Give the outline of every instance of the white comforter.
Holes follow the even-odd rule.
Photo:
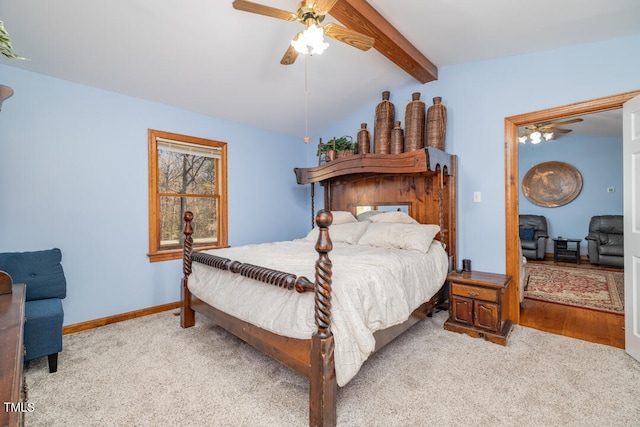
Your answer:
[[[444,283],[448,265],[446,253],[439,242],[433,241],[427,254],[411,250],[379,248],[335,242],[329,256],[333,264],[332,305],[332,319],[331,328],[335,342],[336,377],[338,385],[343,386],[356,374],[375,347],[374,332],[405,321],[413,310],[433,296]],[[217,308],[238,318],[280,335],[308,340],[315,330],[313,293],[302,294],[245,278],[237,274],[194,263],[188,285],[191,292],[200,299]],[[209,252],[215,255],[291,273],[314,280],[314,267],[318,256],[313,243],[306,239],[221,249]]]

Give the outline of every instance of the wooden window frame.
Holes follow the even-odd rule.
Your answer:
[[[149,180],[149,249],[148,256],[151,262],[179,259],[183,253],[182,248],[160,249],[160,198],[158,182],[158,138],[191,144],[218,148],[221,152],[221,157],[218,161],[216,173],[216,191],[219,196],[218,239],[217,244],[194,244],[194,249],[205,250],[228,247],[228,214],[227,191],[227,144],[223,142],[150,129],[148,129],[148,138]]]

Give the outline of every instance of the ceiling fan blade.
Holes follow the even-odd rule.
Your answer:
[[[276,18],[288,21],[296,21],[298,16],[294,13],[252,2],[244,0],[234,0],[232,4],[235,9],[248,12]]]
[[[287,50],[282,58],[280,62],[283,65],[292,65],[296,60],[299,54],[294,47],[290,44]],[[294,40],[296,40],[300,34],[299,32],[294,38]]]
[[[568,124],[578,123],[584,121],[584,120],[580,118],[575,118],[577,119],[573,119],[559,122],[551,123],[544,125],[544,127],[553,127]]]
[[[550,131],[554,133],[566,134],[572,131],[571,129],[570,129],[555,128]]]
[[[330,37],[354,47],[365,51],[369,49],[373,46],[375,39],[360,33],[332,23],[327,23],[323,28],[325,34]]]
[[[337,2],[339,0],[317,0],[315,3],[314,8],[318,14],[322,15],[326,15],[333,7]]]

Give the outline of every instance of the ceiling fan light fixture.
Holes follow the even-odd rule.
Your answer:
[[[303,32],[298,35],[296,39],[292,40],[291,44],[298,53],[303,54],[320,55],[329,45],[329,43],[324,42],[324,34],[323,30],[319,25],[314,24],[308,27]]]
[[[541,142],[542,135],[541,132],[537,131],[536,131],[532,133],[531,133],[529,137],[530,137],[532,145],[533,144],[537,144]]]
[[[528,138],[532,144],[537,144],[543,140],[548,141],[555,139],[558,134],[561,136],[572,131],[572,129],[568,129],[557,127],[564,125],[583,122],[585,120],[581,118],[576,118],[557,122],[548,122],[528,125],[519,130],[521,134],[518,139],[520,143],[525,143]]]

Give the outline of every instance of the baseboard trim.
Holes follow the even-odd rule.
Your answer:
[[[64,326],[63,329],[63,335],[74,333],[91,329],[101,327],[106,325],[137,318],[170,310],[180,308],[180,301],[170,303],[129,312],[93,320],[70,325]]]

